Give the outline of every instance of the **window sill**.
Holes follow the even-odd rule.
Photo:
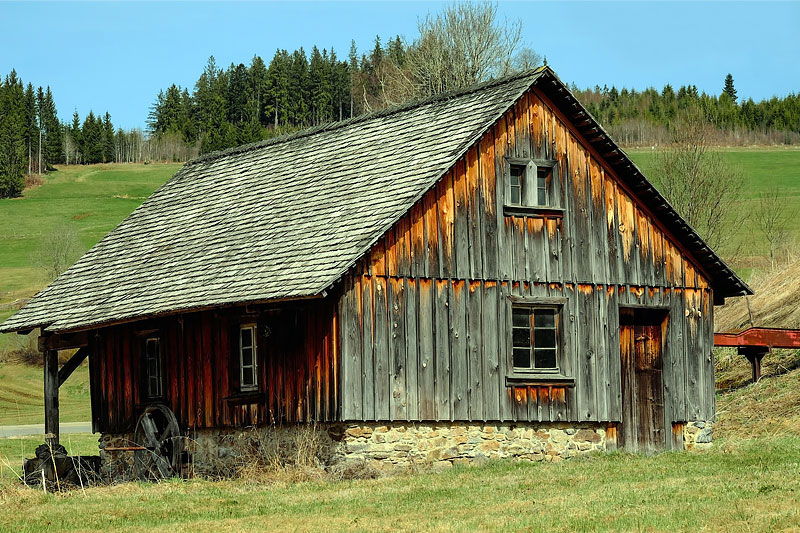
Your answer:
[[[264,394],[257,390],[253,391],[246,391],[233,394],[224,398],[225,401],[232,405],[236,405],[260,403],[265,400]]]
[[[512,376],[506,376],[505,381],[506,387],[519,386],[551,386],[568,387],[570,388],[575,386],[575,379],[556,374],[533,374],[527,375],[521,374],[517,374]]]
[[[503,206],[503,212],[504,216],[514,217],[515,216],[527,216],[550,217],[563,218],[565,210],[563,208],[548,206],[536,206],[508,205],[507,204]]]

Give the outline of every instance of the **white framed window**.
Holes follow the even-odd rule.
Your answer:
[[[160,347],[160,339],[157,337],[150,337],[145,340],[144,348],[146,380],[145,384],[147,397],[150,398],[160,398],[162,395],[162,369]]]
[[[241,391],[251,391],[258,390],[257,347],[257,326],[253,324],[240,325],[239,336],[239,368],[240,378],[239,382]]]
[[[560,328],[560,307],[554,306],[526,305],[512,305],[512,335],[513,367],[515,372],[526,373],[539,373],[558,374],[560,370]]]

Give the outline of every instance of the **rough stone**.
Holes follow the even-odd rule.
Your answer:
[[[551,461],[606,449],[605,426],[595,423],[568,424],[564,423],[467,424],[430,422],[413,424],[403,423],[394,424],[376,423],[322,425],[314,428],[303,426],[274,427],[243,430],[197,430],[187,442],[187,451],[196,473],[225,471],[224,465],[233,465],[271,446],[278,450],[281,460],[291,460],[293,451],[300,442],[307,442],[308,434],[300,440],[301,432],[315,432],[320,443],[320,450],[315,460],[321,465],[360,464],[367,462],[383,465],[380,469],[427,468],[443,469],[456,464],[474,464],[496,459]],[[710,423],[703,428],[692,425],[686,429],[687,448],[705,446],[710,437]],[[106,467],[111,472],[123,472],[132,466],[121,460],[127,455],[105,453],[106,463],[117,465]],[[131,435],[103,435],[106,446],[118,446],[130,439]]]
[[[575,434],[575,440],[585,442],[597,443],[601,442],[602,438],[598,433],[593,430],[587,429],[580,429]]]

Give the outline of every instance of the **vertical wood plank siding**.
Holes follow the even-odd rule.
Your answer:
[[[160,400],[172,409],[183,429],[337,420],[339,416],[337,320],[340,312],[331,299],[247,315],[240,309],[208,311],[107,328],[98,331],[90,366],[93,389],[93,419],[100,432],[131,432],[144,403]],[[259,392],[240,396],[232,383],[238,380],[238,324],[258,323],[257,353]],[[147,400],[143,387],[144,363],[142,349],[145,337],[159,336],[161,346],[164,398]],[[347,384],[365,382],[359,366],[357,375],[351,378],[349,374],[360,360],[362,324],[349,324],[343,319],[343,327],[352,330],[354,338],[343,339],[342,346],[359,357],[341,366]],[[343,400],[361,409],[362,389],[345,389]],[[359,317],[358,309],[353,301],[353,310],[347,310],[347,316]],[[360,411],[360,416],[374,416],[370,410]],[[264,328],[269,328],[269,336],[263,337]]]
[[[342,284],[340,311],[342,326],[337,333],[342,347],[342,420],[419,420],[620,421],[622,413],[619,306],[650,306],[668,309],[670,318],[665,322],[663,365],[666,417],[670,423],[714,417],[711,341],[712,297],[706,276],[590,146],[536,88],[531,90],[500,118],[373,248]],[[575,380],[574,386],[506,386],[512,367],[509,326],[511,295],[529,298],[567,298],[562,310],[562,372]],[[506,157],[556,160],[550,187],[550,205],[565,211],[533,216],[504,216],[503,207],[506,188]]]

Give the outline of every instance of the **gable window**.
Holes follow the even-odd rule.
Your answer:
[[[545,206],[549,205],[548,198],[548,182],[553,170],[547,167],[537,167],[537,181],[536,185],[537,203],[538,206]]]
[[[509,201],[510,205],[522,205],[524,177],[526,172],[525,166],[513,164],[510,168],[510,176],[509,180],[510,192],[510,196]]]
[[[559,307],[549,306],[513,305],[512,310],[512,335],[513,365],[516,372],[559,373]]]
[[[253,391],[258,389],[257,361],[256,328],[256,324],[249,324],[240,326],[239,337],[239,347],[240,391]]]
[[[555,161],[506,158],[506,167],[507,184],[505,202],[507,215],[524,214],[517,212],[529,210],[534,212],[538,209],[559,210],[554,205],[551,191],[553,179]]]
[[[156,337],[146,339],[144,348],[146,381],[145,383],[146,391],[147,398],[160,398],[162,395],[162,375],[160,345],[160,339]]]

